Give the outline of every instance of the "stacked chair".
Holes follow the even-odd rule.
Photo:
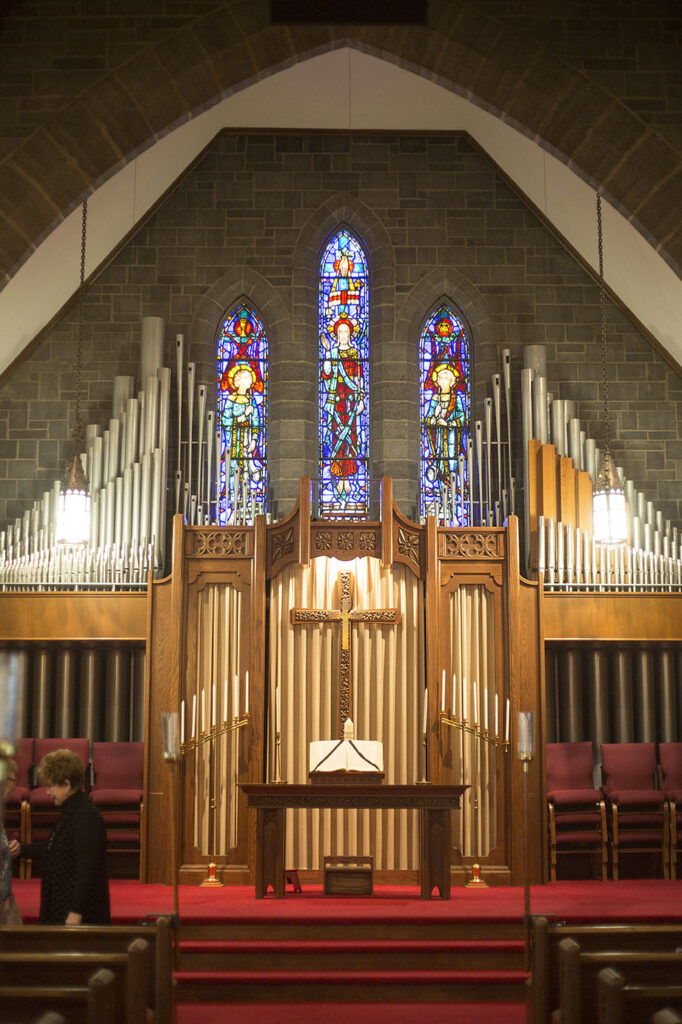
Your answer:
[[[682,840],[682,742],[667,742],[659,744],[659,764],[658,769],[659,785],[665,796],[668,804],[669,812],[670,837],[669,842],[670,870],[669,877],[674,880],[677,876],[677,860]]]
[[[593,764],[592,743],[582,742],[550,743],[546,744],[546,761],[550,862],[550,880],[556,881],[557,856],[561,854],[592,854],[599,859],[602,881],[607,879],[607,831],[605,805],[602,792],[595,789],[592,776]]]
[[[47,793],[47,787],[38,785],[37,766],[46,754],[58,749],[69,749],[80,757],[84,764],[86,780],[91,780],[90,797],[99,808],[106,824],[108,853],[122,853],[139,854],[142,828],[144,744],[140,742],[92,743],[92,759],[88,738],[25,738],[19,740],[15,757],[17,764],[17,783],[5,804],[5,826],[10,838],[18,838],[22,843],[39,842],[47,838],[60,813]],[[30,860],[22,860],[19,865],[20,877],[31,878],[32,865]]]
[[[656,785],[657,773],[656,747],[654,743],[601,744],[603,781],[602,788],[611,809],[611,828],[612,874],[613,880],[619,880],[619,858],[625,853],[638,853],[661,852],[664,879],[669,877],[669,810],[665,795]]]

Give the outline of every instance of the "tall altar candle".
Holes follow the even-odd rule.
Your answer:
[[[233,699],[233,715],[234,719],[238,719],[239,715],[239,678],[236,673],[234,678]]]
[[[463,721],[467,721],[467,713],[468,707],[467,694],[466,679],[464,676],[462,686],[462,717]]]
[[[205,689],[202,688],[201,695],[201,731],[204,732],[206,731],[205,700]]]
[[[223,723],[227,723],[228,711],[228,681],[226,677],[223,683]]]
[[[446,705],[445,691],[446,685],[446,671],[447,670],[443,669],[442,674],[442,696],[441,707],[443,711],[445,711]]]
[[[499,719],[498,708],[498,695],[495,691],[494,704],[494,732],[496,739],[499,735],[498,730]]]
[[[180,741],[183,745],[185,741],[185,703],[184,698],[181,702],[180,719]]]
[[[192,717],[191,738],[196,738],[196,727],[197,705],[197,699],[196,694],[193,694],[192,711]]]
[[[277,684],[275,690],[275,731],[280,733],[281,711],[281,693],[279,684]]]
[[[248,714],[249,712],[249,672],[250,671],[246,670],[245,683],[245,713]]]
[[[456,696],[456,676],[453,672],[452,681],[452,712],[454,717],[456,718],[457,705]]]
[[[427,735],[428,715],[428,690],[425,686],[424,692],[423,715],[423,730],[422,728],[423,735]]]
[[[510,702],[509,698],[506,699],[505,718],[505,742],[509,742],[510,718]]]
[[[211,699],[211,725],[212,727],[216,725],[216,685],[215,683],[212,684]]]
[[[478,710],[478,685],[476,681],[474,681],[473,686],[473,724],[477,726],[479,721]]]
[[[485,731],[487,732],[489,723],[488,708],[488,691],[487,687],[484,687],[483,692],[483,726]]]

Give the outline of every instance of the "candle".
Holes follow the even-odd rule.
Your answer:
[[[196,721],[197,703],[196,692],[193,696],[192,709],[192,720],[191,737],[194,738],[196,737]]]
[[[446,676],[446,672],[443,668],[442,675],[442,699],[441,706],[443,711],[445,711],[446,705],[445,698]]]
[[[453,672],[452,681],[452,709],[453,715],[456,719],[456,676]]]
[[[483,693],[483,721],[484,729],[487,733],[489,724],[488,711],[488,690],[485,686]]]
[[[495,737],[497,738],[499,734],[498,731],[499,718],[498,713],[498,695],[496,691],[494,701],[494,729]]]
[[[184,698],[181,702],[180,723],[180,741],[183,745],[185,741],[185,703]]]
[[[280,731],[281,710],[281,696],[279,684],[275,688],[275,731],[278,732]]]
[[[478,685],[476,681],[474,681],[473,686],[473,721],[474,725],[477,725],[479,720],[478,713]]]
[[[428,691],[426,687],[424,691],[423,716],[423,727],[422,731],[424,736],[427,734],[428,716]]]
[[[467,712],[468,708],[466,678],[463,678],[462,689],[462,718],[466,723],[467,717]]]
[[[239,705],[239,678],[236,673],[234,678],[233,697],[233,716],[235,720],[238,719]]]
[[[223,723],[227,723],[228,711],[228,681],[225,677],[223,685]]]
[[[247,669],[245,679],[245,713],[248,714],[249,712],[249,673]]]
[[[212,684],[211,705],[211,725],[212,727],[216,725],[216,684],[214,683]]]
[[[201,730],[203,734],[206,730],[205,703],[205,689],[202,688],[201,695]]]
[[[510,716],[510,702],[509,698],[506,699],[505,718],[505,742],[509,742]]]

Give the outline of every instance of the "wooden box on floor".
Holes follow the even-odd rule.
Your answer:
[[[324,895],[373,895],[373,856],[324,856]]]

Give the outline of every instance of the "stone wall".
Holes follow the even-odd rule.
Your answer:
[[[423,319],[443,295],[458,305],[470,325],[473,338],[476,419],[504,346],[511,348],[515,389],[515,451],[517,480],[521,481],[518,385],[525,343],[547,345],[549,387],[558,397],[575,399],[588,436],[601,437],[599,288],[466,137],[448,135],[254,132],[224,134],[89,288],[85,296],[84,419],[107,425],[113,376],[138,372],[140,317],[151,314],[167,319],[167,365],[174,365],[174,332],[187,334],[186,358],[198,362],[200,381],[212,382],[213,342],[222,312],[244,295],[254,302],[266,322],[271,342],[270,467],[275,516],[289,512],[301,474],[314,476],[317,445],[316,368],[316,265],[324,240],[344,221],[367,245],[371,270],[371,333],[372,475],[392,475],[399,504],[405,513],[414,513],[418,472],[417,345]],[[0,525],[12,520],[49,487],[70,455],[70,422],[75,394],[76,309],[69,311],[0,387]],[[682,460],[682,382],[616,306],[608,302],[609,372],[615,455],[630,479],[675,523],[680,524]]]

